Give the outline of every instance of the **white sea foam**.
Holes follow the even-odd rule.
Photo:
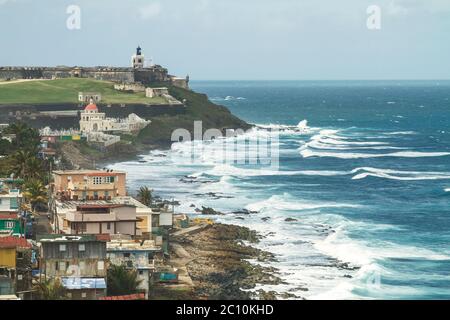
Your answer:
[[[246,209],[253,211],[258,211],[258,212],[270,210],[298,211],[318,209],[325,208],[356,208],[361,207],[360,205],[352,204],[329,202],[319,202],[303,201],[296,199],[291,199],[289,195],[285,193],[286,194],[280,195],[275,195],[270,197],[269,199],[246,205]]]
[[[431,172],[409,171],[403,171],[388,169],[384,169],[368,167],[363,167],[361,168],[357,168],[351,171],[351,173],[359,173],[352,177],[353,180],[363,179],[367,177],[376,177],[397,180],[411,181],[418,180],[441,180],[450,179],[450,173],[442,172]],[[363,170],[365,172],[359,172]]]
[[[446,156],[450,155],[450,152],[430,152],[408,151],[396,152],[392,153],[378,154],[358,153],[354,153],[324,152],[315,151],[308,149],[300,150],[300,154],[305,158],[314,157],[328,157],[344,159],[372,158],[389,157],[419,158],[420,157],[437,157]]]
[[[413,135],[417,134],[416,132],[412,131],[398,131],[394,132],[390,132],[384,133],[386,135]]]
[[[450,188],[445,188],[444,191],[446,192],[450,192]]]

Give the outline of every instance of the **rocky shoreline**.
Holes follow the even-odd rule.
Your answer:
[[[276,258],[272,254],[245,244],[245,242],[256,244],[261,238],[256,232],[242,226],[219,224],[212,224],[197,232],[173,238],[171,242],[175,247],[180,246],[185,253],[172,252],[170,261],[176,264],[182,260],[193,283],[193,288],[191,294],[191,299],[223,299],[227,300],[232,299],[242,300],[257,299],[276,299],[275,293],[262,291],[252,292],[247,290],[254,289],[257,284],[277,285],[281,283],[281,279],[276,275],[277,269],[252,264],[247,260],[252,259],[264,262],[272,261]]]

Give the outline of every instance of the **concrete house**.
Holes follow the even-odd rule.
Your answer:
[[[59,278],[68,293],[68,298],[76,300],[95,300],[106,295],[107,258],[106,251],[106,244],[110,237],[106,235],[88,235],[70,236],[51,234],[49,235],[38,235],[37,240],[41,246],[41,251],[40,255],[41,259],[40,268],[41,273],[47,278]]]
[[[18,189],[3,190],[4,191],[0,190],[0,214],[3,214],[18,213],[22,199],[22,195],[20,190]]]
[[[153,274],[155,273],[157,266],[163,260],[162,250],[161,246],[156,245],[155,241],[151,240],[140,241],[119,239],[117,240],[113,240],[107,244],[107,255],[111,264],[118,265],[123,265],[132,270],[136,270],[138,275],[138,279],[142,281],[138,288],[145,293],[145,298],[148,299],[149,292],[151,283],[153,282]]]
[[[136,227],[139,220],[136,216],[136,207],[131,205],[119,204],[91,204],[79,204],[74,207],[69,208],[64,215],[57,215],[59,229],[57,231],[67,234],[123,234],[133,236],[140,235],[143,233]],[[68,202],[64,205],[70,205]]]
[[[107,170],[67,170],[65,171],[53,171],[54,185],[53,183],[52,194],[53,198],[63,200],[109,200],[117,196],[126,196],[126,172]]]

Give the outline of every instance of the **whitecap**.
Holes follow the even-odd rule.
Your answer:
[[[446,156],[450,155],[450,152],[430,152],[408,151],[404,151],[391,153],[379,154],[357,153],[321,152],[315,151],[308,149],[300,150],[300,154],[305,158],[314,157],[328,157],[344,159],[372,158],[387,157],[400,157],[409,158],[432,157],[439,157]]]

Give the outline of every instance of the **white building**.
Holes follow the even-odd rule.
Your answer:
[[[97,103],[101,101],[101,94],[96,92],[79,92],[78,97],[78,99],[80,102],[89,103],[91,99]]]
[[[85,134],[93,133],[98,132],[123,132],[127,133],[136,132],[146,127],[151,121],[146,120],[141,118],[134,113],[130,114],[127,118],[123,119],[111,118],[107,118],[105,113],[99,112],[96,104],[91,100],[90,104],[85,107],[84,111],[80,115],[80,131]]]
[[[5,214],[18,213],[22,199],[22,195],[19,189],[11,189],[7,191],[0,192],[0,214]]]

